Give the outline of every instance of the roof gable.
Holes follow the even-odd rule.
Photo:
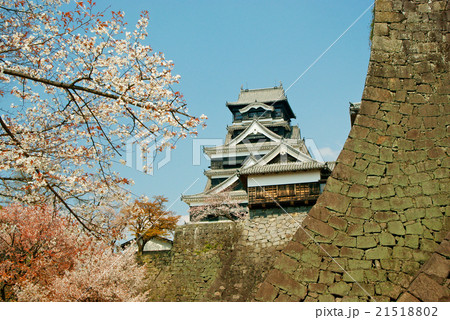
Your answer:
[[[219,184],[213,188],[204,193],[209,195],[213,194],[216,194],[224,190],[232,185],[239,179],[237,175],[237,173],[235,173],[224,181]]]
[[[274,111],[274,107],[272,106],[267,105],[267,104],[255,102],[256,103],[251,103],[247,105],[247,106],[240,109],[239,110],[240,113],[245,113],[252,109],[256,109],[261,108],[268,111]]]
[[[261,166],[269,164],[273,159],[279,155],[289,155],[296,159],[299,162],[316,162],[316,160],[315,160],[308,155],[298,150],[283,142],[278,145],[278,146],[268,153],[257,162],[254,166]]]
[[[232,146],[236,145],[242,141],[247,137],[252,134],[262,134],[271,140],[276,142],[278,143],[282,141],[282,137],[278,135],[263,125],[257,120],[254,120],[245,130],[232,140],[230,141],[228,145]]]

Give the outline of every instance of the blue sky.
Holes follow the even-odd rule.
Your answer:
[[[130,30],[134,26],[141,10],[148,10],[150,14],[149,37],[146,41],[157,51],[165,52],[166,58],[174,61],[176,73],[182,76],[178,89],[183,93],[187,101],[190,113],[196,115],[206,114],[209,118],[206,129],[200,129],[199,139],[225,139],[226,126],[231,124],[231,114],[225,105],[226,101],[236,101],[241,85],[250,89],[275,86],[281,81],[285,89],[298,80],[286,93],[289,102],[297,117],[293,123],[300,126],[302,137],[313,139],[326,160],[335,160],[349,133],[350,125],[348,109],[349,101],[355,102],[360,101],[364,86],[370,51],[369,36],[371,15],[371,9],[299,79],[298,78],[373,2],[373,0],[261,1],[172,1],[98,0],[97,7],[124,11]],[[206,182],[203,172],[209,164],[203,156],[200,165],[193,165],[193,139],[189,138],[178,142],[176,149],[171,152],[169,162],[149,175],[125,166],[116,166],[122,175],[136,180],[131,190],[135,195],[163,195],[169,198],[169,207],[178,214],[187,215],[188,206],[179,200],[181,193],[191,194],[201,192]],[[156,163],[164,158],[165,154],[156,158]]]

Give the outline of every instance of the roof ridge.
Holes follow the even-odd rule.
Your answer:
[[[244,92],[260,90],[267,90],[282,89],[284,92],[284,90],[283,86],[276,86],[272,87],[261,88],[249,89],[243,89],[239,90],[242,92],[242,91]]]

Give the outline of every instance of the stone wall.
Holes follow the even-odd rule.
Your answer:
[[[325,190],[291,241],[287,245],[257,292],[255,300],[274,301],[429,301],[447,300],[450,294],[448,277],[449,271],[448,241],[443,241],[449,229],[450,158],[449,153],[450,110],[449,51],[449,2],[436,0],[377,0],[375,5],[374,34],[368,72],[360,110]]]
[[[298,228],[306,213],[301,212],[287,214],[259,217],[239,222],[217,222],[189,224],[179,227],[176,231],[172,250],[168,253],[145,254],[141,257],[148,265],[150,277],[149,281],[152,290],[150,300],[155,301],[247,301],[251,300],[257,289],[257,285],[263,281],[266,272],[272,267],[277,256]]]

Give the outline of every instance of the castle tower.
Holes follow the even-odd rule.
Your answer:
[[[204,148],[204,152],[211,160],[210,169],[204,172],[208,180],[204,191],[198,194],[183,196],[182,200],[192,207],[204,205],[208,198],[223,192],[228,192],[231,199],[249,207],[251,217],[252,210],[276,207],[312,206],[318,197],[326,180],[330,173],[334,164],[320,161],[312,156],[300,134],[298,126],[291,125],[291,120],[296,118],[288,101],[282,86],[260,89],[241,89],[237,102],[227,102],[226,104],[233,116],[233,124],[228,126],[224,145]]]

